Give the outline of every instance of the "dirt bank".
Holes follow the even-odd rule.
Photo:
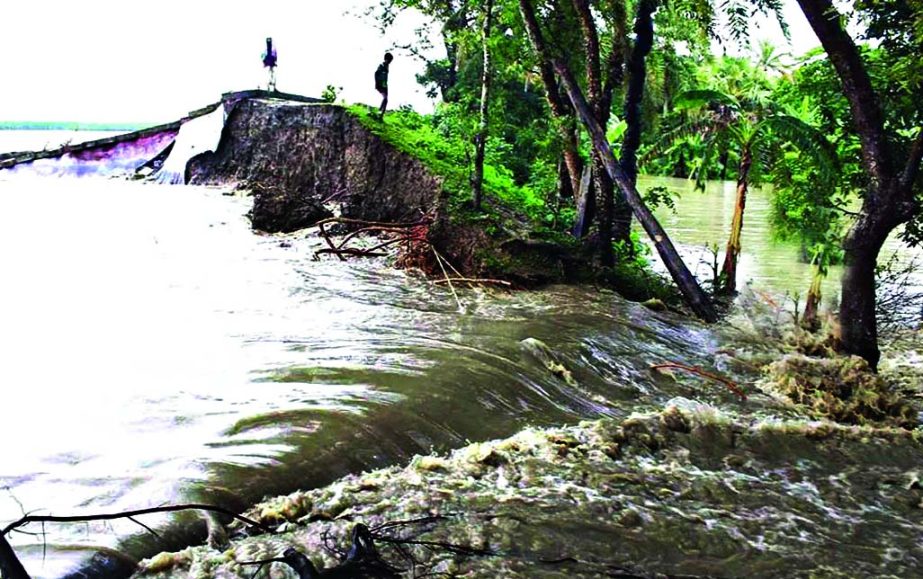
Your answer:
[[[330,212],[323,207],[325,202],[339,202],[344,217],[376,221],[399,222],[419,219],[422,214],[442,213],[444,202],[440,179],[428,172],[420,162],[395,150],[365,129],[341,107],[262,99],[250,99],[238,103],[228,116],[218,150],[192,159],[187,169],[190,183],[239,186],[252,189],[255,197],[252,216],[254,228],[269,232],[286,232],[310,226]]]
[[[229,113],[218,149],[191,159],[186,170],[190,184],[233,186],[251,191],[255,199],[250,218],[254,229],[267,232],[290,232],[308,227],[334,214],[347,218],[386,223],[413,222],[425,217],[430,223],[426,240],[466,277],[497,277],[524,287],[585,278],[585,261],[570,248],[529,237],[528,227],[499,227],[496,219],[471,222],[450,213],[450,199],[442,178],[410,153],[401,151],[361,123],[348,109],[339,106],[268,99],[251,99],[238,102]],[[431,255],[416,256],[408,262],[438,274],[440,270]],[[506,208],[503,223],[514,225],[523,221]]]

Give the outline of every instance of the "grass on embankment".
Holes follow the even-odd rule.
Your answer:
[[[432,118],[412,111],[400,110],[387,112],[382,120],[378,120],[366,105],[354,105],[346,108],[367,129],[401,151],[418,159],[435,173],[443,177],[445,189],[449,192],[453,210],[460,210],[469,204],[472,198],[471,181],[473,146],[461,137],[435,125]],[[546,214],[545,202],[541,194],[526,186],[517,185],[514,181],[511,172],[502,166],[485,163],[484,172],[484,197],[486,209],[490,211],[491,205],[498,204],[520,213],[539,226]]]

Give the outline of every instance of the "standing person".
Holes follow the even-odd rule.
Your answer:
[[[379,111],[378,118],[382,119],[386,109],[388,101],[388,83],[389,67],[393,57],[390,52],[386,52],[384,56],[384,61],[378,67],[375,73],[375,89],[381,94],[383,98]]]
[[[271,37],[266,37],[266,49],[262,56],[262,62],[265,68],[268,68],[269,72],[269,81],[267,87],[268,90],[275,91],[276,89],[275,68],[277,64],[277,52],[273,45]]]

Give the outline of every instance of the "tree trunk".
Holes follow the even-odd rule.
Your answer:
[[[818,311],[822,296],[821,285],[825,276],[819,267],[815,264],[812,268],[813,273],[811,285],[807,294],[804,312],[801,322],[802,327],[810,331],[815,331],[819,328],[818,317]]]
[[[923,156],[923,132],[919,133],[901,169],[889,143],[897,137],[886,131],[880,104],[859,51],[843,24],[845,20],[831,0],[797,0],[808,21],[824,48],[842,84],[843,93],[849,103],[852,120],[860,140],[863,166],[870,180],[861,212],[844,242],[846,269],[842,279],[842,298],[840,310],[841,344],[844,351],[864,357],[872,367],[876,369],[880,354],[877,345],[877,322],[875,309],[875,267],[878,254],[887,235],[897,226],[908,221],[921,210],[914,198],[913,189]]]
[[[624,109],[624,116],[627,126],[623,139],[619,160],[622,169],[633,186],[637,179],[637,152],[641,142],[642,126],[642,103],[646,78],[646,59],[653,47],[653,13],[658,5],[658,0],[640,0],[634,25],[635,41],[628,60],[628,84],[625,96]],[[629,241],[632,207],[628,207],[625,199],[618,199],[613,210],[617,228],[613,235],[617,241]]]
[[[872,368],[876,370],[880,355],[877,343],[876,288],[875,269],[878,255],[889,233],[894,226],[871,218],[864,211],[850,230],[844,243],[844,253],[845,269],[842,279],[841,291],[842,295],[840,308],[841,342],[847,352],[858,355],[867,360]]]
[[[479,125],[478,133],[475,140],[476,147],[474,167],[474,174],[472,178],[472,185],[475,209],[480,211],[481,207],[486,142],[488,134],[490,89],[491,85],[491,54],[489,43],[492,21],[493,0],[487,0],[485,10],[482,31],[483,57],[483,63]]]
[[[689,306],[699,317],[708,322],[717,322],[717,316],[710,300],[684,263],[664,230],[644,203],[634,184],[630,181],[615,158],[602,128],[596,122],[580,90],[566,65],[560,61],[555,61],[554,66],[564,84],[567,93],[575,109],[588,130],[597,154],[603,161],[610,176],[619,188],[641,224],[654,243],[658,252]]]
[[[736,275],[739,256],[741,249],[741,237],[748,185],[749,172],[752,165],[752,153],[749,146],[745,145],[741,153],[741,160],[738,175],[735,206],[729,239],[727,245],[722,272],[723,283],[721,292],[727,295],[733,295],[736,291]]]
[[[593,17],[589,0],[572,0],[583,33],[588,105],[592,111],[596,122],[603,127],[607,125],[611,112],[608,106],[612,98],[605,98],[602,77],[599,38],[596,21]],[[606,171],[603,160],[595,153],[592,160],[593,169],[592,174],[596,192],[595,203],[598,213],[598,227],[600,262],[605,267],[612,267],[615,262],[612,244],[613,238],[613,218],[614,186]],[[578,216],[578,222],[589,222],[591,218],[586,213]],[[585,209],[590,206],[583,204]]]
[[[606,170],[604,161],[598,153],[593,155],[592,171],[596,194],[596,206],[599,210],[598,220],[599,228],[599,252],[600,264],[604,267],[613,267],[616,263],[613,249],[614,185]],[[619,237],[616,241],[623,241]]]
[[[595,194],[593,190],[592,179],[592,165],[588,165],[583,171],[581,176],[580,183],[576,196],[576,213],[573,234],[576,239],[581,239],[587,235],[589,231],[590,225],[595,216]]]
[[[574,194],[574,199],[575,205],[578,201],[578,196],[583,168],[583,161],[577,150],[577,136],[575,130],[562,127],[559,130],[563,144],[563,157],[565,164],[571,183],[571,188]]]
[[[579,191],[583,163],[578,153],[576,131],[573,126],[573,118],[572,111],[561,94],[557,84],[551,62],[549,53],[536,17],[534,8],[529,0],[519,0],[520,11],[530,40],[538,57],[540,74],[545,91],[547,100],[562,141],[565,163],[569,172],[573,191]],[[575,204],[579,201],[575,197]]]
[[[5,535],[0,534],[0,575],[4,579],[30,579],[28,574],[17,557],[12,547],[8,542]]]

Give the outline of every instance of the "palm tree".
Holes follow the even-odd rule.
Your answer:
[[[781,52],[773,41],[765,40],[760,40],[755,52],[756,59],[755,64],[756,68],[765,74],[772,73],[785,76],[791,72],[793,66],[792,61],[792,55],[788,52]]]
[[[833,152],[824,135],[808,123],[797,116],[776,110],[768,104],[750,101],[751,106],[745,107],[733,95],[713,90],[693,90],[680,94],[675,101],[676,109],[689,112],[685,122],[666,137],[672,139],[696,132],[704,135],[708,146],[696,175],[697,183],[703,185],[713,161],[713,151],[723,152],[735,146],[739,159],[735,206],[721,274],[720,293],[733,294],[736,290],[736,274],[741,245],[741,236],[748,189],[755,170],[765,169],[771,163],[780,144],[789,143],[804,153],[815,155],[828,170],[832,171]]]

